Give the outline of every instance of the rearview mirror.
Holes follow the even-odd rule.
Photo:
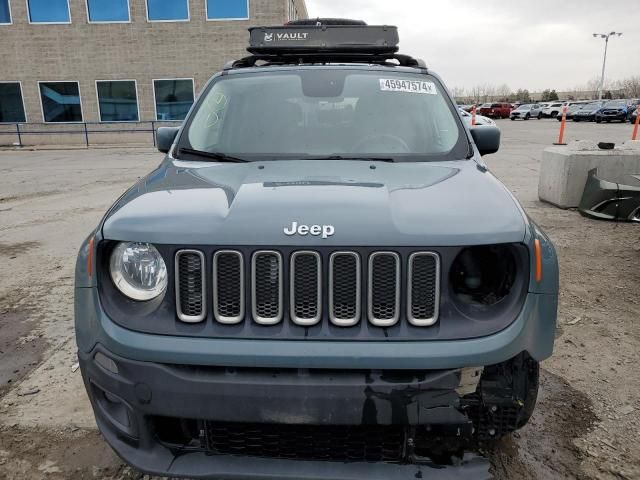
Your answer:
[[[501,135],[500,129],[494,126],[475,126],[470,129],[472,137],[479,151],[482,156],[495,153],[499,150]]]
[[[160,152],[164,153],[168,153],[171,148],[179,130],[179,127],[161,127],[157,129],[156,136],[156,142],[157,148]]]

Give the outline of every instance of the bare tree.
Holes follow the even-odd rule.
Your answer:
[[[451,93],[455,100],[459,102],[465,100],[465,92],[466,92],[464,87],[452,87],[451,89]]]
[[[508,85],[504,84],[502,84],[495,88],[495,94],[498,98],[498,100],[504,101],[508,101],[512,93],[512,91]]]
[[[624,96],[628,98],[640,98],[640,76],[633,76],[628,78],[627,78],[620,81],[620,90],[624,91]]]

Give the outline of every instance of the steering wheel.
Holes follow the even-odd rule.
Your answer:
[[[360,140],[357,144],[352,147],[352,151],[355,153],[360,153],[364,152],[369,153],[408,153],[412,152],[405,140],[395,135],[389,134],[372,134]],[[383,140],[388,140],[395,144],[401,148],[396,151],[392,148],[387,151],[381,151],[379,152],[375,149],[371,149],[370,147],[377,144],[383,146],[388,149],[388,142],[383,142]]]

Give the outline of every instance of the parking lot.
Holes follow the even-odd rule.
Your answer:
[[[76,363],[73,333],[73,281],[75,254],[82,240],[98,222],[107,208],[127,187],[161,161],[163,155],[149,148],[0,151],[0,446],[0,477],[12,479],[138,478],[139,474],[122,465],[97,433]],[[537,186],[542,150],[556,140],[559,124],[556,120],[499,121],[503,144],[499,153],[485,158],[491,170],[515,194],[531,217],[550,235],[558,251],[561,269],[561,296],[555,355],[543,364],[541,396],[531,423],[518,433],[483,452],[491,458],[496,479],[604,478],[609,479],[640,479],[640,390],[637,361],[640,344],[640,268],[640,225],[600,222],[582,218],[577,211],[564,211],[538,201]],[[631,138],[632,125],[626,124],[569,123],[564,140],[624,141]]]

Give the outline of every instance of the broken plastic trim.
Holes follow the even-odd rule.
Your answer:
[[[579,207],[580,213],[590,218],[606,220],[636,222],[640,222],[640,184],[637,186],[633,186],[611,182],[602,179],[597,176],[598,169],[593,169],[589,171],[583,195]],[[640,175],[630,175],[634,178],[640,182]]]

